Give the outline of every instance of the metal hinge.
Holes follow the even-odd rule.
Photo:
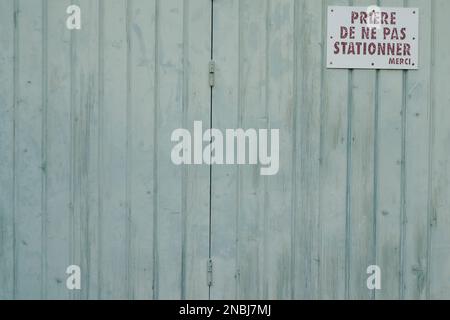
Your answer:
[[[211,87],[214,87],[215,85],[215,61],[210,61],[209,64],[209,83]]]
[[[207,284],[210,288],[212,286],[213,282],[213,264],[212,259],[208,259],[207,264]]]

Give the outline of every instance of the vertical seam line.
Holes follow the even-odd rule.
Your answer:
[[[237,185],[236,183],[237,191],[236,220],[235,224],[236,230],[236,271],[237,275],[236,280],[235,295],[235,299],[239,299],[240,295],[240,252],[239,248],[240,236],[239,220],[241,212],[241,195],[242,185],[241,170],[240,166],[236,166],[237,178]],[[243,41],[241,32],[242,16],[242,3],[240,0],[238,3],[238,75],[237,79],[238,85],[237,89],[238,101],[238,105],[237,120],[238,128],[242,128],[242,98],[241,93],[242,71],[242,63],[241,59],[242,41]]]
[[[325,102],[326,97],[325,92],[326,82],[325,78],[326,62],[326,44],[325,42],[327,30],[326,16],[327,12],[326,0],[322,0],[321,9],[322,14],[321,17],[321,26],[322,30],[321,35],[321,62],[320,85],[320,93],[319,126],[319,150],[318,185],[318,215],[316,223],[319,235],[318,234],[317,257],[317,269],[316,298],[319,299],[322,292],[321,289],[322,283],[321,274],[322,252],[322,239],[323,235],[322,222],[322,208],[321,175],[323,160],[323,145],[324,127],[323,123]]]
[[[352,120],[353,98],[353,69],[348,70],[348,87],[347,116],[347,163],[346,174],[347,178],[346,185],[346,242],[345,265],[346,272],[345,273],[345,283],[346,299],[350,299],[350,278],[351,242],[351,180],[352,174],[351,170],[352,164]],[[350,0],[348,5],[353,6],[353,0]]]
[[[183,0],[183,42],[182,75],[183,79],[182,96],[182,127],[186,129],[189,104],[189,73],[188,69],[189,65],[189,26],[189,0]],[[181,268],[180,291],[181,298],[182,300],[186,299],[186,278],[187,260],[186,262],[187,248],[187,192],[188,170],[185,165],[182,168],[182,183],[181,188],[182,188],[181,211],[182,229],[181,240]]]
[[[269,108],[268,104],[269,96],[269,88],[270,84],[269,77],[270,68],[269,61],[269,48],[271,37],[270,38],[271,26],[270,16],[271,12],[271,5],[270,0],[266,0],[265,7],[266,5],[265,38],[265,105],[265,117],[267,132],[271,132],[270,131],[271,124],[269,118]],[[267,274],[268,268],[268,249],[267,245],[268,217],[268,210],[267,210],[269,203],[268,184],[268,180],[267,176],[264,176],[263,181],[264,195],[263,204],[263,274]],[[263,283],[263,299],[268,299],[268,282],[266,277]]]
[[[377,217],[378,205],[378,185],[379,163],[378,159],[379,145],[379,114],[380,110],[379,95],[379,91],[380,71],[376,70],[375,74],[375,78],[374,113],[374,143],[373,166],[373,228],[372,232],[373,234],[373,243],[372,254],[373,264],[377,265],[377,260],[378,256],[377,251],[377,242],[378,236],[377,234],[378,230],[377,225],[378,221]],[[376,290],[372,290],[372,299],[375,300],[376,298]]]
[[[41,227],[41,248],[42,252],[41,259],[41,295],[42,299],[46,299],[47,294],[46,290],[47,274],[47,195],[47,138],[48,140],[47,127],[48,101],[48,9],[48,4],[46,0],[42,0],[42,40],[43,42],[42,49],[42,116],[41,141],[42,139],[41,160],[41,177],[42,181],[41,200],[41,212],[42,216]]]
[[[433,93],[434,91],[435,56],[434,55],[436,43],[435,42],[435,34],[436,26],[434,18],[436,14],[435,10],[436,10],[435,2],[433,0],[430,5],[431,15],[431,22],[430,20],[431,28],[431,45],[430,70],[429,93],[429,139],[428,162],[428,193],[427,216],[427,260],[426,283],[426,298],[431,299],[431,281],[430,277],[431,269],[432,247],[433,219],[432,221],[433,209],[433,172],[434,168],[433,163],[434,139],[434,113],[435,101]]]
[[[155,68],[154,79],[155,92],[154,97],[154,123],[153,146],[154,144],[153,163],[153,281],[152,285],[153,293],[153,299],[158,299],[159,295],[159,277],[158,234],[158,184],[159,180],[158,161],[158,141],[159,107],[160,103],[159,92],[159,22],[159,0],[155,0],[155,45],[154,52],[155,56],[154,67]]]
[[[212,167],[212,148],[210,155],[209,176],[209,223],[208,252],[208,256],[210,260],[212,257],[212,176],[213,172]],[[214,57],[214,0],[211,0],[210,4],[211,6],[210,19],[210,60],[213,61]],[[213,124],[213,86],[210,86],[210,125],[209,123],[210,130],[212,130]],[[208,298],[211,299],[211,285],[208,288]],[[210,144],[212,144],[212,135],[211,133]]]
[[[126,164],[126,191],[125,193],[127,213],[127,227],[126,231],[127,251],[128,249],[127,258],[127,293],[129,299],[134,299],[134,278],[132,279],[132,273],[131,269],[134,256],[132,239],[131,235],[132,231],[132,206],[131,202],[132,186],[132,161],[131,150],[133,141],[132,140],[132,134],[131,130],[132,120],[132,106],[131,83],[132,76],[131,59],[131,52],[132,40],[130,32],[131,24],[131,17],[134,0],[130,0],[125,3],[126,17],[126,32],[127,42],[126,65],[126,84],[127,88],[126,95],[126,159],[125,157]]]
[[[99,83],[98,92],[99,98],[98,115],[99,119],[98,150],[99,155],[98,158],[98,176],[99,174],[98,183],[98,224],[97,228],[98,236],[98,248],[97,246],[98,262],[97,273],[98,299],[102,299],[103,291],[102,292],[103,276],[102,270],[103,258],[102,246],[103,240],[103,230],[102,226],[103,206],[104,172],[103,173],[104,153],[103,147],[104,139],[104,60],[103,62],[104,54],[104,0],[99,0],[98,7],[98,13],[99,17],[98,22],[98,65]]]
[[[18,0],[14,0],[14,45],[13,78],[13,97],[14,101],[13,114],[13,299],[16,299],[17,295],[18,280],[17,273],[18,265],[19,261],[17,251],[17,243],[16,239],[17,235],[17,229],[16,225],[17,215],[17,200],[18,194],[16,177],[17,173],[17,168],[16,163],[19,159],[17,151],[16,140],[17,129],[18,127],[17,111],[19,104],[18,98],[19,96],[19,25],[18,21],[19,7]]]
[[[75,176],[76,172],[75,165],[75,158],[76,150],[74,133],[75,129],[74,113],[75,103],[75,61],[76,39],[73,30],[70,34],[70,155],[69,164],[70,170],[69,189],[70,194],[69,227],[69,244],[70,260],[69,264],[71,265],[75,263],[75,182]],[[75,292],[71,291],[69,296],[73,301],[75,298]]]
[[[402,124],[401,157],[401,185],[400,189],[401,199],[400,206],[401,204],[401,208],[400,227],[401,225],[400,234],[400,277],[399,298],[404,300],[405,296],[405,259],[406,227],[407,218],[406,203],[406,194],[407,186],[406,179],[407,175],[406,164],[406,145],[407,123],[407,78],[408,72],[403,70],[402,105]],[[404,7],[409,7],[409,0],[404,0],[403,3]],[[420,35],[416,35],[417,38]]]
[[[290,237],[291,245],[290,251],[291,251],[290,272],[291,280],[292,278],[290,291],[291,299],[295,298],[295,277],[296,273],[295,270],[296,258],[295,251],[296,229],[295,227],[296,223],[296,204],[297,182],[297,121],[298,111],[297,112],[298,101],[298,43],[297,39],[298,35],[298,1],[294,0],[294,34],[293,32],[294,42],[293,50],[294,58],[294,72],[293,77],[294,95],[293,118],[293,142],[294,146],[292,154],[292,178],[291,185],[292,183],[291,204],[291,233]]]

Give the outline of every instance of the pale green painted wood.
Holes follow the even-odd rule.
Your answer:
[[[14,171],[15,178],[14,191],[15,262],[14,267],[15,277],[15,297],[26,298],[43,298],[45,234],[44,223],[46,214],[43,202],[44,196],[42,176],[44,171],[42,140],[43,130],[42,122],[44,111],[42,86],[43,78],[42,72],[43,66],[42,48],[43,44],[43,16],[42,3],[31,0],[21,0],[16,3],[16,23],[17,49],[15,53],[17,61],[16,75],[15,128],[15,148]]]
[[[321,241],[319,270],[320,278],[319,297],[327,299],[344,299],[346,295],[346,228],[347,206],[347,160],[349,101],[349,70],[324,70],[322,96],[320,155],[320,217]],[[348,5],[348,1],[330,0],[326,5]]]
[[[157,278],[158,298],[175,299],[192,297],[207,298],[208,289],[206,285],[206,262],[208,257],[209,203],[209,168],[186,168],[174,166],[170,160],[170,153],[173,146],[168,142],[174,129],[185,127],[192,131],[194,120],[203,120],[204,127],[208,126],[210,103],[209,105],[208,66],[210,54],[210,3],[206,1],[201,2],[176,0],[178,1],[158,1],[159,10],[158,37],[158,100],[157,135],[158,139],[157,216]]]
[[[432,15],[435,24],[432,35],[432,45],[433,51],[431,80],[432,84],[432,119],[431,126],[432,130],[431,143],[431,199],[429,216],[431,228],[428,252],[429,262],[429,297],[433,299],[450,299],[450,284],[447,280],[450,276],[450,199],[450,154],[447,148],[450,141],[450,129],[449,125],[450,113],[448,107],[450,103],[450,92],[447,79],[450,74],[450,62],[448,55],[450,43],[445,31],[450,29],[450,21],[447,14],[450,10],[450,2],[440,0],[433,2]]]
[[[249,298],[425,299],[449,297],[449,210],[448,105],[450,101],[446,80],[450,73],[446,56],[449,50],[447,14],[450,8],[445,0],[381,0],[381,5],[419,7],[421,11],[420,38],[421,43],[420,70],[412,71],[329,70],[324,68],[325,36],[327,5],[368,4],[362,0],[214,1],[214,59],[216,63],[216,85],[212,92],[214,128],[281,128],[280,173],[271,177],[261,177],[257,166],[213,166],[211,186],[208,166],[175,167],[170,161],[172,130],[182,127],[192,129],[193,120],[202,120],[205,128],[210,124],[210,89],[207,76],[211,45],[211,0],[140,0],[74,1],[82,7],[82,31],[69,32],[65,27],[67,1],[1,1],[0,56],[0,223],[0,298],[112,299]],[[65,287],[67,265],[79,264],[83,271],[81,292],[69,292]],[[382,290],[375,293],[366,289],[366,267],[374,263],[382,267]],[[213,286],[208,288],[206,278],[206,262],[210,254],[213,261]],[[211,220],[209,220],[209,193],[211,188]]]
[[[70,168],[71,151],[70,147],[71,135],[70,117],[71,97],[71,51],[70,40],[71,36],[65,25],[65,18],[58,13],[65,11],[70,2],[66,1],[53,0],[48,2],[46,47],[47,55],[46,62],[48,67],[47,72],[47,82],[43,83],[46,96],[47,111],[46,116],[46,131],[43,138],[46,142],[45,153],[46,163],[43,178],[46,182],[47,203],[46,228],[47,233],[45,262],[46,282],[44,286],[47,299],[69,299],[70,293],[66,287],[66,268],[73,263],[70,254],[69,240],[71,199],[70,184],[71,173]]]
[[[14,10],[14,2],[10,1],[2,1],[0,4],[0,19],[2,23],[0,30],[0,126],[0,190],[0,231],[0,299],[10,299],[14,298],[14,220],[14,150],[15,146],[14,133],[15,96],[14,83],[14,53],[15,49]]]
[[[209,181],[210,175],[210,168],[205,165],[202,166],[191,166],[183,168],[182,222],[183,226],[182,237],[182,278],[181,299],[209,299],[209,289],[206,285],[206,279],[207,261],[209,257],[209,231],[210,185]],[[183,58],[183,127],[191,129],[194,121],[202,121],[205,128],[210,125],[210,103],[211,91],[209,87],[208,61],[211,55],[211,0],[183,0]],[[167,160],[170,154],[165,154]]]
[[[129,75],[128,81],[129,95],[129,112],[128,117],[129,133],[129,181],[128,188],[130,207],[131,223],[130,227],[129,278],[130,285],[129,298],[138,299],[153,299],[153,285],[154,265],[153,261],[154,251],[154,208],[153,204],[154,194],[155,174],[153,168],[155,161],[155,151],[153,135],[156,126],[155,113],[156,81],[155,82],[156,53],[154,48],[156,37],[156,12],[155,1],[141,0],[130,2],[128,9],[129,13],[128,19],[129,45],[128,59]]]
[[[434,23],[432,15],[432,1],[410,0],[408,5],[420,8],[420,70],[406,74],[406,112],[405,165],[405,226],[403,255],[404,259],[402,269],[404,280],[404,299],[423,299],[427,298],[428,262],[428,240],[429,224],[428,219],[430,187],[429,183],[430,137],[432,86],[430,79],[432,52],[432,27]]]
[[[130,107],[127,98],[127,2],[123,0],[109,0],[103,2],[103,35],[102,78],[102,119],[101,140],[102,146],[101,155],[102,159],[101,176],[102,190],[100,196],[103,202],[100,217],[101,230],[100,239],[101,250],[100,261],[100,298],[126,298],[128,294],[128,252],[130,215],[127,189],[128,179],[127,150],[128,145],[127,124],[127,113]]]
[[[213,167],[213,180],[212,253],[216,277],[212,292],[212,298],[264,298],[275,297],[281,299],[291,297],[292,286],[289,269],[291,265],[291,236],[290,232],[292,215],[291,206],[291,191],[292,181],[291,170],[292,156],[281,158],[280,173],[275,177],[260,177],[259,167],[225,168]],[[217,64],[217,85],[214,89],[213,102],[214,127],[224,129],[233,127],[252,128],[284,128],[292,132],[294,105],[294,80],[290,71],[293,66],[293,47],[294,1],[265,2],[249,1],[244,2],[215,1],[215,20],[214,32],[216,40],[214,44],[214,59]],[[287,155],[292,153],[293,134],[281,140],[280,152]]]
[[[264,273],[266,277],[263,293],[263,298],[287,299],[291,298],[293,286],[291,281],[292,269],[291,223],[292,219],[292,183],[293,179],[292,172],[294,159],[292,146],[294,141],[294,111],[295,107],[294,93],[295,89],[294,85],[295,81],[291,72],[294,61],[294,48],[295,44],[294,35],[294,1],[290,0],[272,1],[268,0],[266,52],[267,84],[266,113],[268,130],[281,128],[284,134],[280,140],[279,153],[286,156],[280,156],[280,166],[277,176],[265,177],[265,194],[264,192],[266,214],[264,222],[265,238],[265,268]]]
[[[375,70],[353,70],[352,75],[350,98],[350,124],[351,128],[349,157],[350,165],[347,180],[349,184],[348,223],[349,240],[348,244],[348,297],[352,299],[367,299],[373,297],[373,291],[368,290],[366,284],[367,275],[366,270],[369,265],[375,264],[375,226],[376,221],[374,215],[374,171],[375,165],[374,161],[375,125],[375,117],[377,105],[376,96],[377,77]],[[352,2],[356,6],[372,5],[373,1],[361,0],[356,0]]]
[[[239,261],[238,267],[239,271],[237,286],[237,298],[263,299],[264,284],[266,276],[265,272],[264,237],[264,222],[267,212],[264,201],[265,195],[265,178],[260,175],[258,166],[242,166],[240,170],[239,185],[239,216],[237,222],[237,254]],[[241,15],[240,24],[240,82],[239,93],[240,97],[238,127],[243,128],[253,128],[257,129],[267,127],[267,85],[266,52],[267,2],[245,0],[240,3],[239,11]],[[216,39],[221,39],[219,34]]]
[[[182,239],[181,233],[182,191],[181,183],[182,179],[182,168],[176,168],[166,160],[171,148],[170,144],[160,144],[158,148],[158,171],[157,186],[158,198],[157,202],[158,210],[157,214],[158,220],[157,230],[158,234],[157,250],[158,276],[158,298],[171,298],[175,299],[181,297],[181,287],[182,251],[180,246]],[[182,105],[183,35],[182,24],[183,18],[182,1],[161,1],[159,4],[160,16],[158,28],[158,57],[159,61],[158,74],[160,80],[158,98],[158,127],[157,131],[158,139],[169,138],[173,130],[182,126]]]
[[[321,96],[323,71],[322,66],[323,53],[322,46],[324,38],[322,34],[324,28],[323,19],[323,2],[300,1],[296,2],[296,35],[295,42],[297,42],[295,75],[296,82],[295,89],[296,93],[295,142],[293,146],[295,154],[293,160],[295,170],[292,175],[295,179],[293,197],[293,246],[293,274],[294,280],[293,297],[299,299],[314,299],[318,297],[319,291],[320,237],[320,162],[321,110],[323,101]]]
[[[237,166],[227,166],[214,166],[212,172],[212,200],[211,204],[212,210],[212,228],[211,249],[214,260],[214,285],[211,289],[211,299],[232,299],[237,297],[240,277],[239,261],[240,257],[236,251],[240,241],[237,234],[240,211],[241,167]],[[214,59],[216,63],[216,87],[213,92],[213,124],[216,129],[238,128],[241,117],[241,103],[240,92],[242,74],[241,63],[239,57],[241,50],[241,41],[240,33],[242,14],[239,0],[215,0],[214,5]]]
[[[296,199],[299,203],[299,209],[294,211],[300,222],[291,229],[302,238],[292,246],[297,253],[294,257],[292,267],[283,267],[285,274],[292,272],[293,289],[293,297],[300,297],[389,299],[402,298],[422,290],[424,278],[409,257],[420,253],[412,252],[421,237],[412,239],[411,228],[427,233],[427,226],[423,224],[423,213],[414,208],[411,213],[419,225],[408,225],[408,203],[413,201],[419,206],[424,203],[420,195],[412,200],[414,192],[408,188],[408,181],[416,179],[415,158],[407,153],[421,153],[412,147],[412,130],[408,125],[408,105],[413,102],[408,93],[407,79],[421,76],[413,72],[391,71],[351,71],[327,70],[321,73],[320,49],[314,49],[314,43],[321,41],[321,30],[316,34],[317,23],[312,27],[308,18],[314,21],[323,20],[326,8],[319,2],[299,1],[295,4],[304,11],[295,17],[307,21],[300,28],[306,44],[297,52],[302,64],[293,75],[305,83],[297,91],[308,103],[300,104],[302,117],[294,120],[299,128],[300,172],[294,183],[302,186]],[[254,264],[267,269],[269,264],[264,255],[273,241],[264,242],[268,237],[277,243],[276,231],[269,228],[263,228],[246,214],[248,205],[254,210],[270,203],[270,194],[265,187],[264,181],[254,178],[250,191],[264,189],[264,200],[258,200],[258,194],[251,198],[245,196],[247,191],[241,192],[246,178],[240,174],[243,169],[213,169],[213,212],[228,212],[234,208],[236,219],[218,214],[219,227],[213,223],[213,253],[219,273],[217,297],[238,297],[243,283],[253,282],[248,296],[278,297],[285,291],[280,279],[278,292],[271,292],[269,284],[274,274],[267,273],[261,280],[258,267],[251,269]],[[241,125],[235,116],[248,117],[248,109],[240,111],[228,106],[229,102],[252,101],[264,95],[271,82],[270,72],[264,77],[264,55],[259,51],[249,58],[249,52],[264,45],[261,13],[264,9],[265,3],[249,17],[246,9],[250,2],[224,3],[217,1],[217,24],[215,28],[216,50],[215,57],[218,63],[218,76],[223,85],[214,89],[213,112],[229,115],[226,119],[218,117],[216,126]],[[373,264],[379,264],[383,270],[384,288],[375,294],[366,289],[367,267]],[[263,248],[255,244],[253,249],[259,256],[246,255],[246,262],[241,262],[241,252],[252,244],[241,244],[239,230],[253,230],[253,237],[263,242]],[[252,76],[261,78],[260,92],[252,93],[243,83],[251,84]],[[422,38],[427,39],[426,27],[432,19],[425,12],[421,26]],[[229,250],[235,250],[235,285],[230,284],[233,253]],[[401,7],[408,4],[402,1],[382,1],[381,5]],[[260,28],[254,35],[254,42],[246,41],[248,29]],[[237,226],[237,235],[223,231],[222,225]],[[258,63],[261,67],[250,76],[246,76],[253,63]],[[415,288],[407,288],[407,277],[413,277]],[[278,222],[282,223],[284,206],[278,206],[279,216]],[[312,105],[322,110],[316,124],[315,108],[308,109]],[[326,4],[347,5],[348,1],[330,1]],[[253,113],[253,119],[259,119],[262,106]],[[237,193],[230,192],[229,185],[236,183]],[[321,166],[316,166],[314,161],[316,149]],[[279,61],[270,59],[269,69]],[[354,1],[349,4],[364,5],[363,1]],[[226,209],[220,208],[220,203],[227,201]],[[426,46],[421,50],[426,59],[427,51]],[[242,16],[248,17],[249,22],[241,22]],[[278,253],[283,252],[284,246],[279,244]],[[271,215],[263,210],[259,214]],[[419,7],[426,9],[426,5],[422,3]],[[414,102],[415,108],[423,107]],[[416,134],[427,134],[426,130]],[[237,288],[234,296],[232,288]],[[268,13],[267,20],[272,19]]]
[[[100,248],[101,239],[99,229],[100,216],[99,211],[99,185],[100,169],[102,165],[99,161],[99,138],[100,130],[99,119],[100,115],[99,92],[99,44],[104,42],[99,37],[99,27],[101,22],[99,18],[100,2],[94,2],[86,0],[81,0],[75,3],[83,9],[82,27],[86,32],[71,32],[72,78],[73,111],[75,116],[72,116],[73,126],[73,135],[75,143],[73,155],[79,165],[73,168],[75,177],[74,197],[74,224],[73,231],[75,239],[71,258],[74,264],[78,264],[86,272],[82,274],[83,285],[81,292],[75,293],[74,298],[99,298]]]
[[[403,215],[404,211],[403,200],[405,187],[403,183],[405,168],[403,137],[406,131],[404,120],[406,116],[405,85],[404,80],[405,72],[394,72],[387,70],[383,70],[378,73],[376,116],[375,121],[375,143],[374,147],[375,157],[375,189],[376,194],[374,211],[376,222],[376,263],[383,271],[383,285],[380,291],[374,293],[377,299],[399,299],[403,273],[401,269],[402,260],[401,256],[403,252],[401,246],[404,233]],[[403,7],[403,0],[395,1],[387,1],[383,0],[378,3],[383,6]]]
[[[80,0],[73,3],[82,7],[82,30],[70,32],[65,28],[67,1],[33,1],[17,0],[2,4],[1,98],[2,116],[1,141],[2,167],[1,236],[1,298],[93,299],[130,298],[140,299],[163,298],[208,298],[208,288],[206,284],[206,262],[208,257],[209,203],[209,167],[183,169],[170,164],[170,133],[176,128],[189,125],[193,120],[209,121],[210,93],[207,64],[210,56],[210,1],[96,1]],[[71,263],[82,267],[82,291],[70,292],[65,287],[66,269]],[[14,29],[15,11],[18,25]],[[177,83],[176,91],[171,83]]]

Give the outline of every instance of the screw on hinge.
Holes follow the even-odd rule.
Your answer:
[[[215,61],[210,61],[209,64],[209,82],[211,87],[214,87],[215,83]]]
[[[212,259],[208,259],[207,264],[207,284],[210,288],[212,286],[213,280],[213,264]]]

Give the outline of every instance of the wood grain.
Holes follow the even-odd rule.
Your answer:
[[[448,34],[450,5],[447,0],[379,0],[381,6],[420,8],[420,68],[416,71],[334,70],[324,68],[328,5],[373,5],[369,0],[97,0],[74,0],[82,9],[82,30],[69,32],[65,25],[69,0],[13,0],[0,3],[0,299],[371,299],[444,299],[450,297],[449,194],[449,94],[447,79],[450,75]],[[280,129],[280,170],[276,176],[260,176],[258,166],[176,166],[170,161],[172,131],[180,127],[192,130],[194,120],[218,129],[251,128]],[[82,268],[82,291],[67,291],[65,270],[72,263]],[[382,289],[376,292],[366,289],[367,267],[374,264],[382,268]],[[209,86],[208,63],[212,58],[216,63],[215,88]],[[208,258],[213,262],[212,287],[208,287],[206,269]]]

